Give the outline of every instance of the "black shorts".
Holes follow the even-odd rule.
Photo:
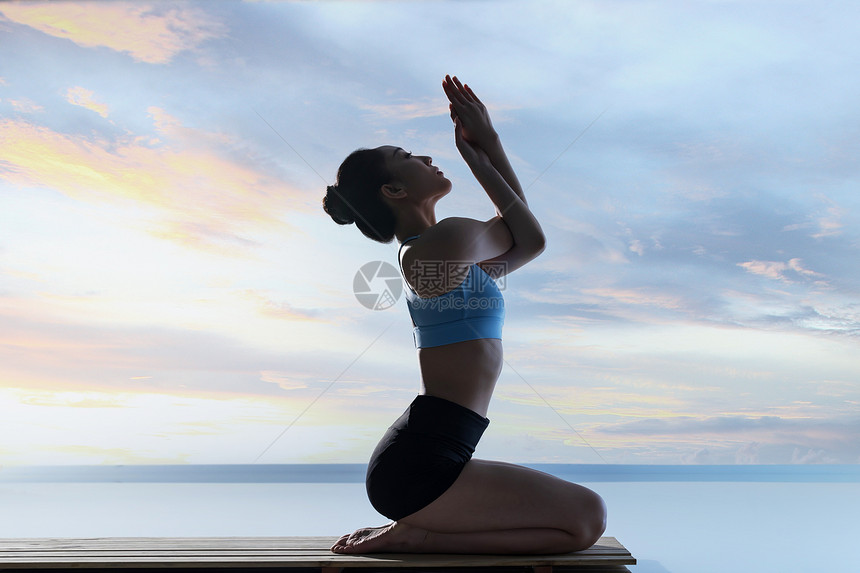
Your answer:
[[[467,408],[453,402],[433,396],[419,395],[383,436],[372,455],[367,469],[366,486],[370,502],[379,513],[395,521],[414,513],[433,502],[453,484],[474,452],[475,447],[489,423],[488,419]]]

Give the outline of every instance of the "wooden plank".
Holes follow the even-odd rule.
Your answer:
[[[77,569],[136,568],[258,568],[262,567],[323,568],[333,573],[339,568],[438,568],[515,567],[546,568],[621,565],[636,564],[635,558],[613,537],[603,537],[592,547],[584,551],[562,555],[484,555],[406,554],[340,555],[329,552],[335,539],[331,537],[287,537],[235,538],[42,538],[0,539],[0,569],[52,569],[73,568]]]
[[[117,538],[0,538],[0,550],[7,551],[47,550],[54,551],[62,549],[77,550],[124,550],[132,548],[140,548],[148,550],[171,550],[180,549],[203,550],[298,550],[309,551],[328,550],[337,538],[329,537],[282,537],[246,538],[229,537],[217,538],[165,538],[119,537]],[[595,546],[583,552],[603,552],[615,550],[624,552],[628,551],[614,537],[602,537]]]
[[[2,550],[3,558],[11,558],[15,556],[47,557],[52,556],[72,558],[76,557],[95,556],[116,557],[137,555],[164,556],[177,555],[190,556],[207,556],[227,558],[231,556],[258,557],[263,558],[271,556],[292,556],[299,558],[316,554],[333,555],[327,548],[313,549],[233,549],[229,548],[217,549],[146,548],[142,546],[134,548],[115,548],[99,550],[95,549],[50,549],[46,548]],[[624,548],[618,549],[602,546],[581,551],[575,554],[580,556],[599,555],[628,555]]]
[[[222,552],[239,551],[243,552],[304,551],[328,551],[335,538],[195,538],[104,538],[80,539],[0,539],[0,550],[8,552],[48,551],[52,552],[71,551],[117,551],[144,550],[149,552],[158,551],[207,551]],[[604,536],[595,546],[579,553],[610,553],[615,551],[626,553],[626,549],[614,538]]]

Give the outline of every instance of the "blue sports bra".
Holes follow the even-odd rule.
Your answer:
[[[468,275],[456,288],[438,296],[426,298],[419,297],[407,282],[406,297],[413,324],[413,335],[416,348],[423,348],[439,346],[475,339],[496,338],[501,339],[505,313],[504,300],[496,282],[476,263],[469,267]],[[423,281],[434,280],[437,285],[446,279],[441,267],[431,269],[437,271],[432,277],[425,273],[421,276]],[[407,242],[421,236],[417,235],[404,240],[398,252],[398,261],[400,261],[400,251]]]

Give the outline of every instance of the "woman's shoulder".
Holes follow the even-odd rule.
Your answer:
[[[488,227],[494,224],[495,220],[500,218],[496,217],[488,221],[483,221],[471,218],[453,216],[442,219],[424,231],[420,236],[421,241],[415,241],[422,245],[436,245],[440,248],[450,248],[455,251],[457,245],[474,237],[486,233]]]
[[[477,224],[481,224],[481,222],[474,219],[463,217],[448,217],[439,221],[426,229],[420,234],[409,237],[403,240],[402,246],[410,250],[415,249],[414,253],[426,250],[438,250],[440,246],[446,243],[461,240],[463,233],[467,232]]]
[[[446,217],[424,231],[419,238],[411,242],[411,257],[421,260],[426,259],[445,260],[474,263],[486,260],[502,254],[511,248],[513,242],[509,229],[502,219],[498,216],[485,221],[464,217]]]
[[[435,224],[427,228],[419,237],[430,239],[439,239],[440,237],[459,233],[465,231],[474,226],[482,224],[482,222],[475,219],[464,217],[450,216],[439,221]]]
[[[469,234],[470,229],[481,222],[465,217],[447,217],[424,230],[421,234],[406,238],[402,243],[403,257],[412,260],[432,259],[443,260],[458,258],[457,254],[458,246]]]
[[[452,290],[451,286],[461,283],[469,269],[470,263],[458,255],[458,242],[462,241],[463,230],[470,226],[469,220],[477,224],[478,221],[461,217],[449,217],[438,222],[417,236],[404,240],[401,252],[401,267],[404,271],[404,277],[411,288],[420,298],[428,298],[445,295]]]

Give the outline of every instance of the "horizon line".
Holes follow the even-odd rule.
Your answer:
[[[290,464],[121,464],[105,465],[0,465],[0,483],[30,482],[35,483],[220,483],[226,484],[281,483],[364,483],[367,465],[363,463],[294,463]],[[860,464],[624,464],[524,463],[523,465],[575,482],[710,481],[715,482],[829,482],[860,483]]]

